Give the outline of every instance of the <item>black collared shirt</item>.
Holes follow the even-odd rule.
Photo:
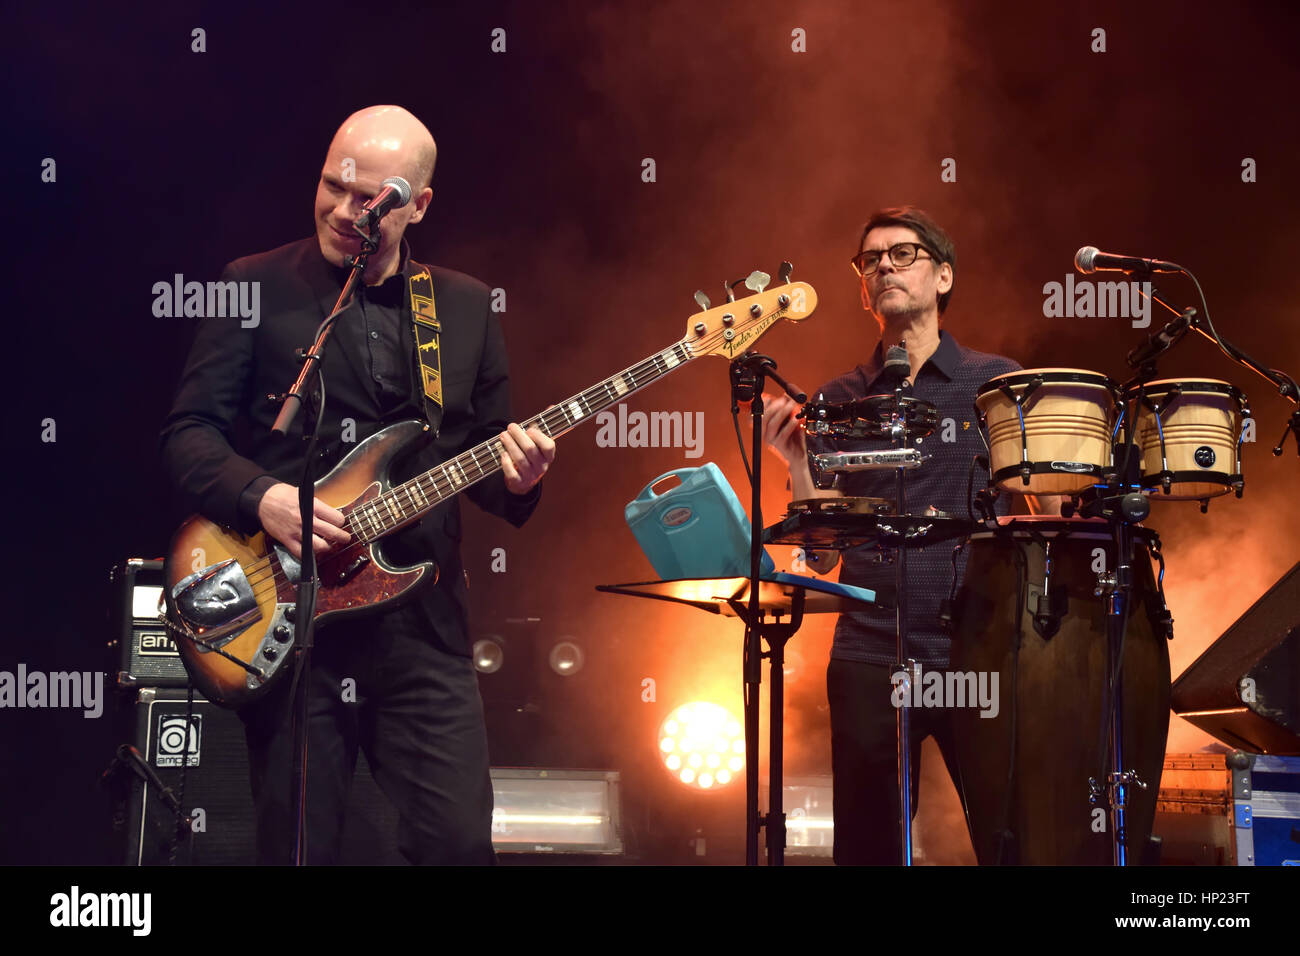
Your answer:
[[[359,311],[366,349],[367,363],[383,416],[396,419],[404,412],[411,417],[422,417],[424,413],[415,390],[414,343],[410,312],[408,286],[409,246],[404,237],[401,241],[398,269],[391,277],[374,286],[360,284],[340,322],[356,322],[353,312]],[[266,490],[278,481],[271,476],[265,475],[251,481],[241,494],[239,504],[240,513],[255,526],[259,504]],[[341,290],[352,270],[346,266],[334,266],[333,270]]]
[[[916,375],[912,396],[936,406],[940,423],[934,434],[912,443],[926,458],[920,467],[906,472],[906,510],[914,514],[930,506],[960,518],[968,515],[967,489],[974,456],[986,454],[974,409],[977,388],[995,376],[1021,368],[1011,359],[962,348],[951,335],[941,331],[938,348]],[[910,656],[927,666],[947,667],[951,638],[938,624],[939,604],[953,588],[952,540],[910,551],[907,558],[908,638]],[[837,622],[831,657],[880,664],[893,663],[896,656],[895,613],[869,610],[842,614]],[[839,579],[842,583],[894,592],[895,565],[879,562],[874,547],[844,551]],[[880,345],[869,362],[825,384],[816,395],[818,401],[845,402],[885,391],[876,385],[884,363]],[[843,474],[837,487],[847,496],[896,499],[896,472],[889,470]],[[847,440],[808,435],[809,454],[863,449],[878,450],[889,447],[885,441]],[[974,490],[982,489],[988,481],[987,470],[975,467]],[[965,565],[964,551],[957,564],[958,584]],[[1005,509],[1006,496],[1001,496],[1001,510]]]
[[[402,267],[379,285],[361,287],[356,296],[356,302],[361,311],[361,326],[364,330],[371,376],[374,380],[383,414],[388,415],[411,399],[411,349],[407,349],[409,314],[407,300],[406,251],[403,247]]]

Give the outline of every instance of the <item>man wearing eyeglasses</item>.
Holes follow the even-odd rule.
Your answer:
[[[883,375],[886,351],[905,342],[914,398],[936,405],[941,428],[934,434],[914,442],[926,459],[922,466],[906,475],[907,510],[914,513],[931,506],[955,516],[966,516],[973,459],[986,453],[972,409],[978,387],[993,377],[1021,367],[1010,359],[965,348],[942,327],[942,317],[951,298],[955,279],[955,247],[945,231],[920,209],[905,207],[880,210],[867,221],[851,264],[858,277],[863,306],[876,320],[881,337],[868,361],[830,381],[819,390],[818,401],[839,403],[894,391]],[[834,860],[840,864],[897,864],[902,859],[898,821],[896,712],[890,678],[897,654],[895,613],[872,609],[839,616],[826,679],[831,720],[834,787]],[[815,453],[849,450],[843,441],[831,446],[823,436],[805,436],[796,404],[782,394],[766,404],[764,440],[788,465],[793,499],[833,496],[896,498],[893,470],[841,474],[833,488],[825,488],[829,475],[816,482],[810,462]],[[948,669],[950,640],[939,622],[940,603],[954,587],[950,547],[909,550],[907,568],[907,651],[926,671]],[[960,795],[961,791],[948,709],[919,707],[911,712],[912,808],[915,813],[922,739],[933,734]],[[875,562],[873,550],[844,551],[840,582],[893,593],[895,568]],[[824,574],[835,565],[835,555],[811,554],[809,563]],[[987,483],[988,471],[977,467],[974,477],[976,489]],[[964,569],[964,553],[957,564],[958,576]]]

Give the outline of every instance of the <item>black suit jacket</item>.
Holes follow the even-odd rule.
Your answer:
[[[341,292],[343,272],[329,265],[313,237],[229,263],[221,280],[260,283],[260,312],[257,326],[243,329],[239,317],[201,319],[171,411],[161,432],[161,449],[165,467],[185,509],[249,534],[259,529],[238,507],[242,491],[264,474],[298,485],[304,449],[301,414],[290,439],[279,439],[270,432],[281,405],[266,396],[286,390],[299,372],[294,350],[308,346]],[[430,266],[441,333],[440,344],[444,410],[439,434],[431,443],[397,465],[393,476],[398,481],[423,471],[500,432],[511,420],[506,352],[499,321],[489,307],[489,289],[475,278]],[[411,333],[408,298],[403,314],[401,350],[410,362],[410,400],[400,408],[384,411],[365,360],[366,348],[356,303],[336,322],[323,366],[326,396],[315,475],[318,480],[357,443],[393,421],[425,418]],[[458,496],[438,506],[416,525],[386,539],[381,546],[390,561],[400,566],[432,558],[440,569],[435,587],[421,586],[413,601],[399,613],[432,632],[449,651],[469,654],[466,587],[459,551],[461,528]],[[478,505],[518,526],[528,518],[540,497],[540,485],[524,497],[508,493],[500,472],[464,492]],[[345,418],[351,420],[355,435],[344,435]]]

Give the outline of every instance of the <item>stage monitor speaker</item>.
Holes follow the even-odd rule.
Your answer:
[[[1172,684],[1171,706],[1175,713],[1233,747],[1256,753],[1300,756],[1300,563],[1287,572]]]

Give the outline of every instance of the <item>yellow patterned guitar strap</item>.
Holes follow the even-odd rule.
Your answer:
[[[440,425],[443,407],[440,355],[440,326],[436,314],[433,285],[428,267],[413,264],[409,281],[411,312],[413,323],[413,333],[427,415],[436,435]]]

